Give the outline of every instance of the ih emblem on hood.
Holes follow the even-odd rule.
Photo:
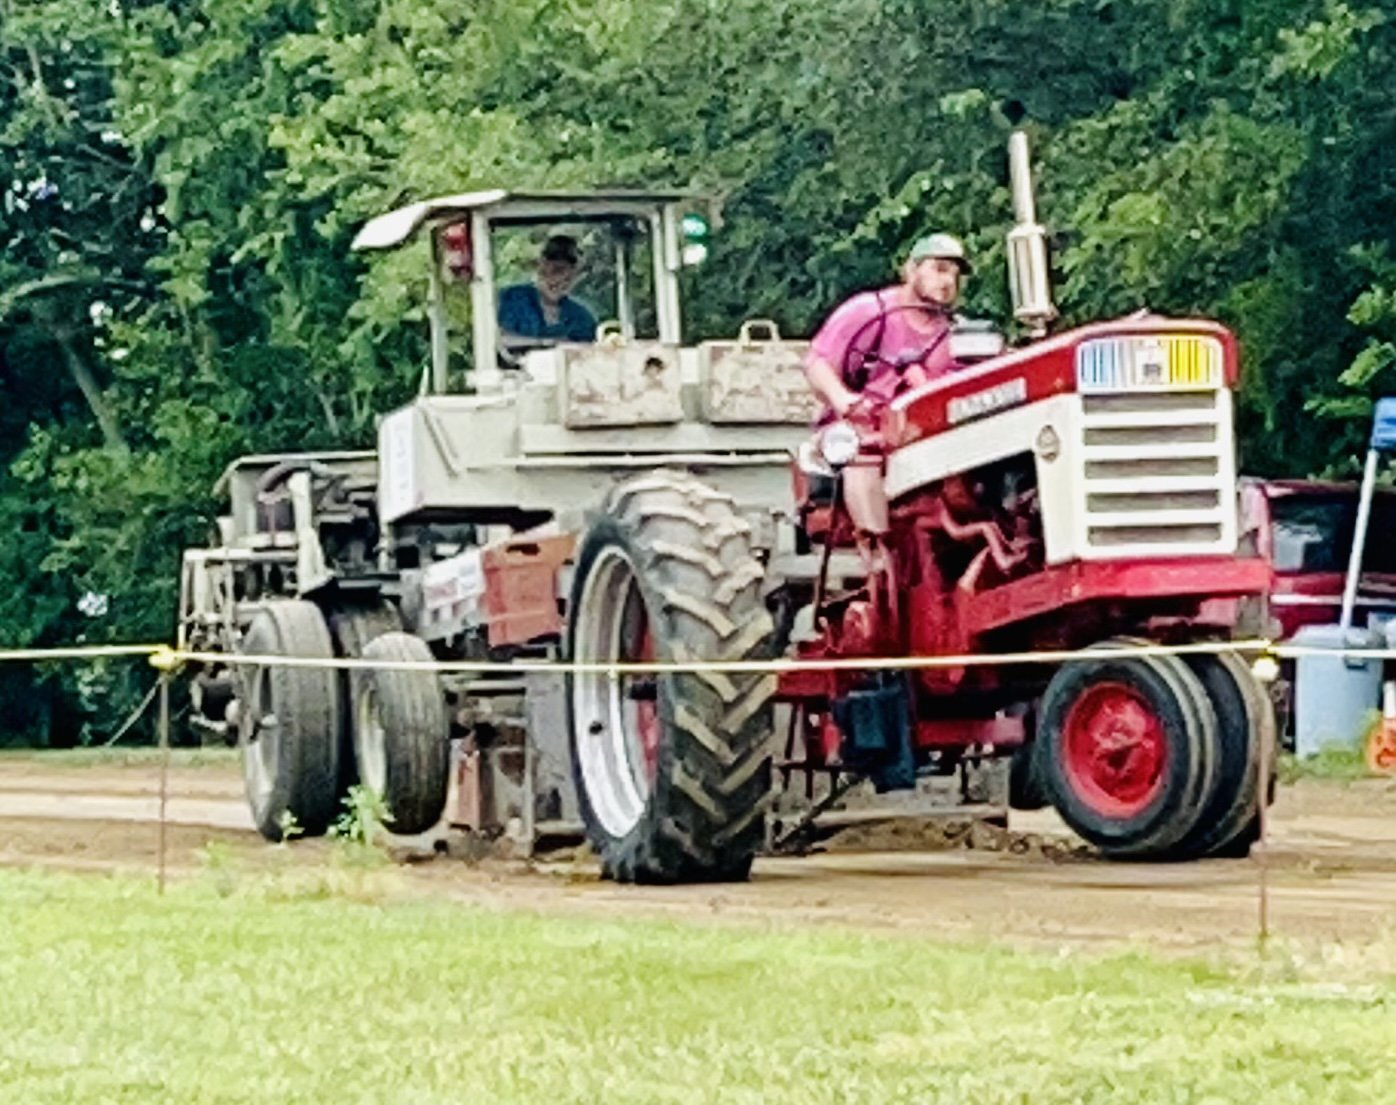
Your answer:
[[[1155,341],[1143,341],[1136,348],[1136,364],[1139,375],[1139,382],[1143,384],[1157,384],[1165,382],[1165,370],[1167,362],[1167,355],[1162,343]]]

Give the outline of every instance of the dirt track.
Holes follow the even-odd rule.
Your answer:
[[[918,851],[833,851],[813,856],[759,860],[751,883],[733,886],[634,889],[601,882],[585,858],[533,864],[499,860],[472,865],[447,855],[401,867],[404,891],[512,908],[754,920],[775,925],[818,923],[1001,937],[1030,942],[1104,943],[1135,942],[1181,950],[1251,940],[1257,931],[1259,866],[1255,861],[1214,861],[1173,866],[1109,864],[1088,856],[1051,814],[1015,815],[1012,834],[986,827],[900,826],[865,835],[860,847],[915,844]],[[1358,941],[1384,934],[1396,920],[1396,781],[1371,781],[1353,784],[1306,782],[1284,789],[1274,812],[1266,862],[1272,931],[1285,939]],[[158,779],[154,766],[50,770],[37,760],[0,767],[0,863],[101,871],[154,871],[158,842]],[[195,874],[207,860],[207,843],[238,870],[254,871],[272,862],[272,850],[252,832],[234,766],[177,769],[170,777],[167,833],[169,864],[177,874]],[[323,864],[327,845],[306,841],[291,848],[290,864]]]

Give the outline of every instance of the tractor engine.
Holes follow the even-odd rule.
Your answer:
[[[972,591],[1005,583],[1042,567],[1042,528],[1031,456],[1025,454],[938,481],[916,493],[894,511],[893,529],[904,565],[901,574],[904,585]]]
[[[1031,575],[1043,567],[1042,527],[1031,454],[1022,454],[935,482],[895,505],[884,571],[870,571],[862,587],[842,597],[830,595],[824,607],[817,638],[802,645],[801,656],[810,659],[898,656],[945,651],[940,642],[954,640],[956,608],[977,593]],[[886,673],[856,674],[840,677],[814,741],[818,759],[866,771],[879,791],[913,786],[916,776],[911,734],[904,723],[918,693],[952,695],[964,680],[967,668],[928,668],[908,677]],[[854,542],[845,528],[836,526],[831,538],[848,547]]]

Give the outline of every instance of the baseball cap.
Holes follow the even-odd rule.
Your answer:
[[[958,264],[962,272],[967,273],[972,272],[972,265],[968,259],[963,244],[955,237],[947,233],[937,232],[922,237],[914,243],[908,255],[908,260],[914,262],[932,258],[951,260]]]
[[[581,259],[576,239],[568,235],[555,235],[547,239],[542,249],[541,258],[546,261],[553,261],[562,262],[572,265],[577,265]]]

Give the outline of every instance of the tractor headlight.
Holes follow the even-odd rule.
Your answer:
[[[840,469],[847,466],[857,457],[861,443],[857,430],[849,422],[839,421],[830,425],[823,430],[819,439],[820,454],[826,463],[834,469]]]

